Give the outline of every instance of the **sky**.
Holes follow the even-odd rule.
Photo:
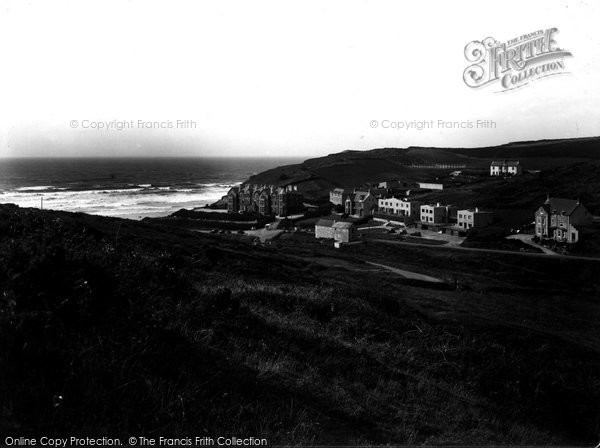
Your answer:
[[[303,157],[324,155],[349,149],[361,150],[382,147],[433,146],[469,147],[501,144],[512,141],[600,136],[600,56],[600,2],[552,0],[510,1],[283,1],[199,1],[107,0],[89,1],[3,0],[0,4],[0,157],[63,156],[188,156]],[[564,59],[565,73],[541,79],[515,90],[499,91],[500,84],[471,89],[462,78],[468,64],[464,47],[471,41],[492,37],[501,42],[551,27],[557,28],[554,38],[558,46],[573,53]],[[408,122],[433,122],[432,127],[421,129],[406,128]],[[489,119],[494,128],[461,127]]]

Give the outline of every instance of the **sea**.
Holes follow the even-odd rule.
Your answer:
[[[178,210],[201,208],[218,200],[233,186],[238,185],[252,175],[278,166],[298,163],[302,160],[290,158],[45,158],[16,158],[12,159],[0,159],[0,203],[12,203],[24,207],[31,207],[136,219],[166,216]]]

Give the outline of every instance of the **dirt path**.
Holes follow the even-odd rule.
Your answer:
[[[339,259],[332,257],[316,257],[312,258],[306,257],[297,257],[309,261],[310,261],[329,267],[339,267],[353,271],[368,272],[379,272],[383,269],[403,277],[403,278],[435,283],[443,283],[443,280],[430,276],[396,268],[377,263],[369,262],[365,262],[366,264],[375,267],[373,268],[365,268],[363,264],[354,263],[346,260]]]
[[[382,268],[402,276],[408,279],[411,279],[423,281],[437,283],[443,283],[443,280],[433,277],[426,275],[404,270],[376,263],[370,262],[365,262],[368,264]]]

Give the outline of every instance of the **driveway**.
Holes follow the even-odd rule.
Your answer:
[[[533,241],[533,236],[530,234],[513,234],[505,238],[508,239],[518,240],[528,245],[536,248],[542,251],[546,254],[555,256],[560,255],[555,252],[543,246],[538,244]]]

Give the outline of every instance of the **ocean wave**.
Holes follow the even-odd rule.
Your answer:
[[[23,187],[15,188],[14,191],[22,192],[26,193],[27,192],[34,192],[55,191],[63,191],[68,189],[64,187],[48,186],[27,186]]]
[[[88,213],[109,216],[124,216],[136,218],[141,218],[147,216],[165,216],[180,209],[200,207],[215,202],[227,193],[228,189],[217,184],[203,184],[202,188],[179,188],[167,187],[145,188],[130,188],[79,190],[35,189],[24,187],[10,191],[6,191],[0,196],[2,203],[14,203],[22,207],[40,207],[42,198],[44,208],[49,209]]]

